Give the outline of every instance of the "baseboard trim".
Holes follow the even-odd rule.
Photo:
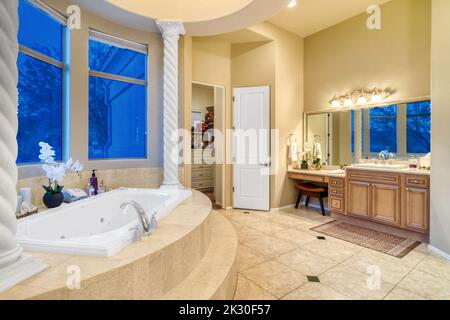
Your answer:
[[[274,212],[278,212],[286,209],[290,209],[295,207],[295,204],[290,204],[292,205],[289,205],[281,207],[275,208],[271,208],[270,211]]]
[[[431,245],[428,245],[428,249],[435,253],[436,254],[449,261],[450,261],[450,254],[448,254],[441,250]]]

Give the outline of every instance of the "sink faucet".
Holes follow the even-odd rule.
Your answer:
[[[135,210],[138,216],[138,218],[139,222],[137,232],[138,230],[138,238],[142,238],[143,236],[147,236],[153,233],[153,232],[157,227],[156,213],[154,213],[150,221],[149,220],[145,211],[142,206],[138,203],[134,201],[130,201],[121,204],[120,209],[124,210],[130,206],[132,206]]]

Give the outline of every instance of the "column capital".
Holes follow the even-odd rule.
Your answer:
[[[186,33],[183,23],[181,21],[161,20],[157,20],[156,23],[163,37],[168,37],[172,36],[173,37],[177,37]]]

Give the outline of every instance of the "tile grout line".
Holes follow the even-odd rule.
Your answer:
[[[394,289],[398,288],[418,295],[422,297],[421,295],[411,291],[411,290],[403,288],[399,286],[401,282],[409,276],[416,268],[416,267],[428,257],[428,255],[424,255],[424,257],[418,261],[404,277],[402,277],[400,281],[384,296],[382,300],[384,300]],[[429,299],[425,297],[424,297],[422,298]],[[416,270],[418,271],[420,271],[421,270]]]
[[[272,296],[277,300],[281,300],[278,298],[273,294],[264,288],[263,287],[252,280],[248,278],[248,277],[241,273],[237,274],[243,277],[250,282],[261,289],[262,290]]]

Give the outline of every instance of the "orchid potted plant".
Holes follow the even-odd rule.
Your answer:
[[[43,164],[42,168],[46,173],[49,182],[48,186],[44,185],[42,186],[46,192],[43,199],[44,204],[49,208],[55,208],[60,206],[64,200],[64,196],[62,192],[64,188],[60,183],[63,181],[67,170],[69,170],[80,174],[83,169],[83,167],[79,161],[74,161],[71,159],[65,163],[58,163],[54,160],[56,154],[52,146],[44,142],[40,142],[39,145],[41,148],[39,158]]]

